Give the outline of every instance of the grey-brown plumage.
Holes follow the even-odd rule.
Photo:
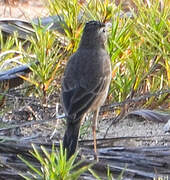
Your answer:
[[[105,24],[97,21],[91,21],[86,23],[80,43],[78,50],[71,56],[66,67],[63,78],[62,85],[62,101],[64,109],[67,119],[67,128],[65,132],[63,143],[63,147],[67,150],[67,158],[74,154],[75,150],[76,150],[79,133],[80,126],[87,112],[92,111],[94,112],[93,127],[94,134],[94,139],[95,137],[96,120],[97,120],[100,107],[104,102],[107,96],[111,78],[111,68],[110,59],[105,48],[106,35],[105,28]],[[94,143],[95,151],[96,153],[96,148]]]

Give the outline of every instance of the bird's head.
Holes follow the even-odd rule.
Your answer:
[[[104,47],[104,45],[107,39],[107,35],[106,30],[107,32],[106,26],[105,24],[99,21],[90,21],[86,23],[83,31],[83,35],[82,36],[80,45],[83,46],[90,47],[88,48],[95,47]]]

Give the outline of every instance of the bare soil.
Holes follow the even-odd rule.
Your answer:
[[[10,3],[5,3],[2,1],[0,1],[0,18],[15,18],[24,20],[28,20],[29,21],[34,18],[40,17],[44,17],[49,15],[49,11],[48,10],[45,6],[42,0],[26,0],[14,1],[14,4],[12,0],[8,0],[9,2]]]

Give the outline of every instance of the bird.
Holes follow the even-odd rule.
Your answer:
[[[105,44],[107,39],[107,27],[105,23],[98,21],[93,20],[86,23],[83,31],[79,46],[77,50],[69,59],[64,72],[61,85],[61,100],[66,118],[66,128],[63,140],[63,148],[66,153],[67,160],[75,153],[77,147],[80,127],[85,117],[89,112],[93,112],[92,127],[93,134],[94,148],[95,159],[98,160],[97,154],[96,139],[96,131],[97,121],[99,113],[100,108],[104,103],[107,97],[111,80],[111,63],[110,58],[105,48]]]

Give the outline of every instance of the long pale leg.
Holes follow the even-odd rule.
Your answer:
[[[97,122],[99,111],[99,109],[98,109],[94,112],[93,121],[92,128],[93,134],[94,148],[95,156],[95,158],[98,162],[97,149],[96,136],[96,132]]]

